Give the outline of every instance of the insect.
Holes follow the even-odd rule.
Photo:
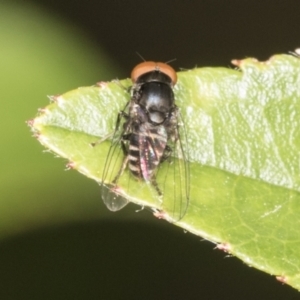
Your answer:
[[[123,110],[119,112],[111,145],[104,168],[102,183],[107,188],[102,188],[102,199],[109,210],[116,211],[122,209],[128,202],[122,195],[118,183],[125,171],[131,173],[130,178],[136,179],[150,187],[152,194],[161,205],[162,210],[167,209],[172,212],[173,219],[177,220],[181,219],[187,210],[189,199],[189,168],[185,154],[183,150],[182,139],[186,140],[186,136],[179,110],[175,103],[173,88],[177,81],[177,76],[175,70],[165,63],[146,61],[137,65],[131,72],[131,77],[133,84],[130,91],[132,97]],[[123,161],[121,166],[116,164],[116,158],[123,154]],[[165,171],[160,171],[162,165],[165,165]],[[167,196],[169,200],[167,205],[165,200]]]

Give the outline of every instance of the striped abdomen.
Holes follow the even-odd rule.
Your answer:
[[[141,124],[138,129],[132,132],[129,140],[128,159],[128,166],[133,175],[138,178],[142,179],[146,181],[151,181],[152,177],[162,158],[167,145],[167,134],[165,129],[163,125],[157,126],[152,126],[148,123],[149,124]]]

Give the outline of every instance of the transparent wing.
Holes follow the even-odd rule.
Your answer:
[[[187,136],[184,124],[178,109],[177,108],[174,121],[175,125],[173,129],[172,136],[169,140],[168,145],[169,154],[167,153],[165,160],[161,165],[157,173],[157,179],[158,185],[162,187],[163,193],[162,208],[162,212],[168,214],[173,222],[176,222],[183,218],[187,211],[189,203],[190,183],[190,179],[189,164],[187,155],[188,151]]]
[[[101,188],[101,197],[104,203],[110,211],[116,211],[120,210],[128,204],[128,200],[123,197],[120,189],[117,184],[118,178],[124,170],[126,166],[124,151],[122,147],[122,138],[126,132],[126,128],[123,128],[124,118],[126,115],[125,110],[129,103],[127,103],[123,111],[120,112],[117,119],[116,126],[113,136],[110,148],[109,149],[104,166],[102,177]]]

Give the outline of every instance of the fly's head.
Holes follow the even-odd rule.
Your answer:
[[[169,78],[168,81],[173,87],[176,84],[177,80],[177,75],[175,71],[172,67],[167,64],[159,62],[146,61],[139,64],[133,69],[131,73],[131,77],[133,84],[143,83],[151,81],[163,81],[164,79],[158,74],[163,74],[167,76]],[[144,76],[149,73],[151,73],[151,75]]]
[[[134,68],[131,74],[131,78],[133,82],[132,95],[132,100],[142,108],[147,114],[148,118],[148,122],[154,125],[161,125],[166,121],[175,105],[174,100],[173,86],[176,84],[177,78],[175,70],[167,64],[152,62],[143,62]]]

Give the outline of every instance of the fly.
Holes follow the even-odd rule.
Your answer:
[[[165,63],[147,61],[137,65],[132,71],[131,76],[133,84],[131,88],[131,98],[123,110],[119,112],[112,143],[105,163],[102,181],[106,188],[102,186],[102,199],[109,210],[116,211],[121,209],[129,202],[121,195],[118,183],[122,175],[128,169],[132,177],[150,185],[156,197],[161,203],[161,210],[167,209],[172,212],[172,217],[176,221],[182,218],[187,210],[189,199],[189,172],[187,159],[183,150],[182,139],[186,141],[186,137],[179,110],[175,103],[173,88],[177,81],[177,76],[175,70]],[[115,159],[121,152],[123,156],[122,166],[116,166]],[[162,164],[167,164],[167,170],[162,176],[159,171]],[[107,188],[112,192],[113,196],[109,195]],[[168,206],[165,199],[169,195]],[[161,182],[156,179],[161,175]]]

